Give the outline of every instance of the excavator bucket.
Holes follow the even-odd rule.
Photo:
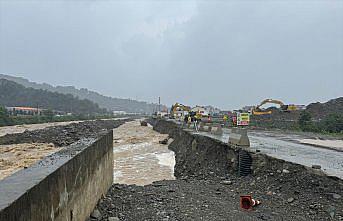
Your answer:
[[[231,132],[229,136],[229,144],[232,145],[242,147],[250,147],[250,141],[247,135],[247,130],[242,128],[232,128]]]

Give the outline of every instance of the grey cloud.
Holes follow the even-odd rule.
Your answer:
[[[202,1],[170,2],[146,1],[142,2],[92,1],[58,1],[54,2],[40,1],[22,2],[0,1],[0,72],[20,75],[35,81],[89,88],[114,97],[128,97],[151,101],[155,101],[158,95],[166,103],[182,102],[192,104],[210,104],[225,108],[234,108],[249,104],[254,104],[267,97],[277,98],[293,103],[306,103],[318,100],[324,101],[331,98],[343,95],[343,1],[337,1],[228,1],[206,2]]]

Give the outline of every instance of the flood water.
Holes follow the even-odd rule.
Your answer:
[[[146,127],[140,126],[140,120],[129,122],[113,130],[114,138],[114,183],[144,185],[150,184],[155,181],[164,180],[171,180],[175,179],[174,175],[175,157],[174,152],[170,151],[167,145],[159,144],[159,141],[168,137],[168,135],[159,134],[159,133],[153,130],[151,126]]]

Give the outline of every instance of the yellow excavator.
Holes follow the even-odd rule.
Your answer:
[[[270,110],[262,110],[260,107],[265,104],[270,103],[276,104],[280,105],[280,109],[285,112],[288,112],[297,110],[297,107],[294,105],[286,105],[281,101],[273,99],[265,99],[257,106],[252,110],[252,114],[255,115],[265,115],[272,114],[272,111]]]
[[[179,116],[178,115],[182,113],[183,114],[185,114],[185,112],[190,112],[191,108],[185,105],[179,103],[175,103],[174,106],[173,104],[170,112],[170,115],[175,118]]]

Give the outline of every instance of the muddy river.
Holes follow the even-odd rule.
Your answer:
[[[114,140],[114,183],[127,184],[146,185],[159,180],[171,180],[175,179],[174,174],[175,157],[173,152],[169,150],[167,145],[159,144],[159,141],[168,137],[168,135],[159,134],[159,133],[153,130],[151,126],[143,127],[145,126],[140,126],[139,120],[135,121],[129,122],[113,130]]]
[[[42,159],[46,156],[58,151],[62,149],[61,147],[55,147],[54,144],[40,143],[24,143],[22,144],[0,145],[0,180],[20,170],[30,166]]]

